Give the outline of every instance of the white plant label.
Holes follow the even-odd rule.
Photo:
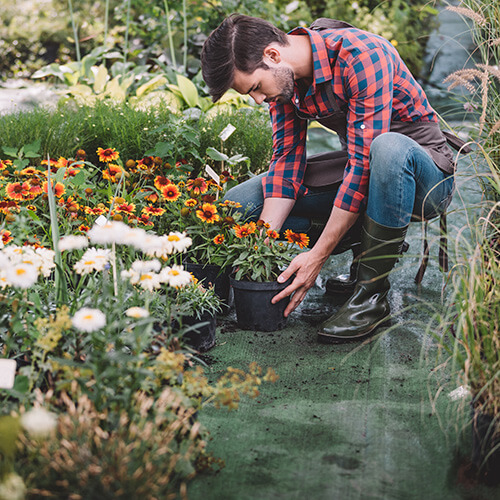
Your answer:
[[[13,388],[14,384],[15,373],[17,365],[16,361],[11,359],[0,359],[0,389],[9,389]]]
[[[95,220],[95,224],[97,224],[99,226],[104,226],[107,222],[107,220],[105,216],[101,215]]]
[[[221,132],[219,135],[219,136],[224,143],[232,134],[236,129],[232,124],[228,124]]]
[[[206,165],[205,167],[205,171],[219,186],[220,184],[220,176],[208,165]]]

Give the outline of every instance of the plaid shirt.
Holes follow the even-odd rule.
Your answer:
[[[297,117],[295,110],[297,108],[312,119],[326,117],[334,112],[326,92],[319,83],[330,82],[340,108],[347,116],[347,147],[348,161],[343,180],[336,197],[334,205],[344,210],[357,213],[365,207],[369,175],[369,152],[371,143],[375,137],[389,130],[391,121],[437,121],[437,117],[420,86],[413,77],[393,46],[382,37],[354,28],[316,31],[298,27],[289,34],[310,36],[313,57],[313,82],[301,98],[296,82],[292,102],[283,104],[272,102],[269,108],[273,129],[273,154],[268,174],[263,181],[264,197],[290,198],[295,199],[307,193],[307,188],[302,184],[306,163],[306,140],[308,120]]]

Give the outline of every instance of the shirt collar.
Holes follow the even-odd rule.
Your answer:
[[[307,95],[313,94],[316,90],[316,85],[330,80],[333,78],[331,66],[326,45],[324,39],[318,31],[302,27],[298,27],[287,33],[290,35],[300,35],[307,34],[310,38],[313,60],[313,81]]]

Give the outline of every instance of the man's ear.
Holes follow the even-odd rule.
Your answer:
[[[282,61],[282,57],[280,52],[278,48],[273,44],[272,45],[268,45],[264,50],[263,55],[263,62],[270,62],[276,64],[280,63]]]

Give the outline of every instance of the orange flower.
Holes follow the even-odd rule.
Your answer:
[[[224,236],[225,235],[219,234],[213,238],[213,242],[217,245],[219,245],[223,243],[225,239]]]
[[[68,178],[69,177],[75,177],[80,171],[81,170],[74,168],[71,167],[67,168],[64,174],[64,179]]]
[[[154,226],[153,222],[148,219],[150,218],[146,215],[142,215],[136,219],[139,223],[144,225],[145,226],[151,227]]]
[[[42,185],[39,179],[35,178],[32,178],[27,181],[30,187],[29,189],[31,197],[32,198],[34,198],[39,195],[43,193]]]
[[[207,192],[208,188],[208,183],[203,178],[199,177],[195,179],[189,179],[186,184],[186,189],[193,192],[196,195],[203,194]]]
[[[184,205],[187,207],[195,207],[198,203],[196,199],[190,198],[184,202]]]
[[[33,205],[27,205],[26,208],[27,209],[33,212],[36,212],[37,211],[37,207]]]
[[[63,157],[59,157],[59,158],[56,163],[57,168],[64,168],[68,166],[68,161],[67,159]]]
[[[109,164],[107,169],[103,170],[102,174],[103,178],[107,180],[111,180],[114,183],[120,178],[123,172],[123,170],[120,166],[113,164]]]
[[[285,232],[285,236],[288,242],[297,244],[301,249],[308,246],[309,242],[309,237],[304,233],[296,233],[292,231],[288,228]]]
[[[119,157],[119,153],[114,149],[116,148],[108,148],[104,149],[100,147],[97,150],[98,157],[101,162],[105,162],[116,161]]]
[[[148,174],[152,175],[156,169],[157,168],[154,161],[154,158],[150,156],[146,157],[145,157],[137,162],[136,167],[141,170]]]
[[[141,192],[145,193],[149,193],[144,196],[144,200],[148,201],[151,203],[155,203],[158,201],[159,197],[157,193],[153,191],[149,188],[145,188],[147,189],[141,189]]]
[[[0,212],[6,214],[6,215],[10,213],[12,209],[13,210],[19,210],[19,207],[16,201],[0,201]]]
[[[11,231],[7,230],[0,230],[0,237],[4,245],[8,243],[13,240],[13,237],[11,235]]]
[[[0,171],[5,169],[13,165],[12,160],[0,160]]]
[[[181,194],[178,187],[174,184],[173,183],[163,187],[161,190],[162,195],[167,201],[172,202],[176,201],[180,196]]]
[[[148,216],[160,216],[164,214],[165,210],[165,209],[158,207],[147,206],[142,209],[142,213]]]
[[[42,173],[39,171],[34,167],[30,167],[32,166],[28,167],[27,167],[20,171],[21,176],[22,175],[31,176]]]
[[[82,224],[79,226],[78,227],[78,231],[85,233],[89,231],[90,229],[90,227],[86,225]]]
[[[65,189],[63,184],[59,182],[57,182],[54,187],[54,194],[56,197],[60,197],[64,195],[65,193]],[[42,187],[44,193],[48,193],[48,181],[44,181]]]
[[[132,204],[123,203],[121,204],[116,206],[115,209],[116,213],[120,213],[133,214],[135,210],[136,206],[135,204],[131,203]]]
[[[239,238],[243,238],[255,233],[256,229],[256,225],[255,222],[251,222],[240,225],[235,225],[234,227],[235,235]]]
[[[278,232],[274,230],[268,229],[266,232],[266,233],[269,238],[276,239],[279,237],[279,233]]]
[[[28,182],[19,183],[21,182],[17,182],[13,183],[8,183],[6,186],[6,196],[11,199],[20,201],[31,198],[29,189],[30,189]]]
[[[163,187],[168,185],[172,183],[167,177],[158,175],[158,176],[155,177],[154,182],[154,186],[160,191],[161,191]]]
[[[66,201],[61,197],[58,202],[59,206],[64,206],[66,210],[70,212],[75,213],[79,210],[80,206],[72,196],[69,196]]]
[[[85,206],[84,209],[85,213],[89,215],[101,215],[105,213],[106,211],[105,209],[101,207],[97,207],[93,208],[88,206]]]
[[[203,221],[209,223],[213,223],[219,221],[220,217],[217,213],[217,208],[212,204],[208,203],[204,203],[199,210],[196,210],[196,216]]]
[[[226,207],[237,208],[241,208],[242,206],[240,203],[229,200],[225,200],[224,202],[220,203],[220,206]]]

